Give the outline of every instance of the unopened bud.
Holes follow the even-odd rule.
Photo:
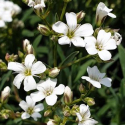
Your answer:
[[[54,115],[54,119],[56,122],[60,122],[61,118],[57,115]]]
[[[58,125],[58,124],[55,120],[51,119],[49,119],[49,122],[48,120],[47,125]]]
[[[42,35],[49,36],[51,33],[50,29],[46,26],[41,24],[39,24],[38,29]]]
[[[87,105],[91,106],[95,105],[95,102],[93,98],[87,97],[83,100],[87,103]]]
[[[27,47],[30,43],[31,42],[27,39],[25,39],[23,42],[23,49],[25,52]]]
[[[83,11],[79,11],[81,12],[77,13],[77,23],[80,23],[83,19],[85,17],[85,13]]]
[[[8,86],[7,85],[1,93],[1,102],[5,102],[8,98],[10,94],[10,87]]]
[[[55,78],[59,73],[60,71],[61,70],[56,67],[55,67],[51,69],[50,68],[49,75],[50,77]]]
[[[14,54],[9,55],[7,52],[5,57],[6,61],[11,62],[13,62],[17,60],[18,59],[18,55],[14,55]]]
[[[3,109],[2,111],[1,109],[0,115],[2,118],[7,119],[8,119],[11,112],[11,111],[7,109]]]
[[[64,116],[69,117],[70,115],[70,111],[68,110],[66,110],[63,112]]]
[[[48,110],[44,112],[44,116],[47,117],[51,115],[52,114],[52,110],[50,109],[48,109]]]
[[[40,77],[42,80],[46,80],[46,73],[42,73],[41,72]]]
[[[7,66],[6,63],[1,60],[0,61],[0,70],[5,71],[7,70]]]
[[[69,87],[67,85],[64,91],[64,100],[65,104],[70,104],[72,101],[73,97],[73,93]]]
[[[79,106],[78,105],[74,105],[71,110],[70,113],[74,116],[76,116],[76,113],[79,112]]]
[[[34,52],[33,46],[29,44],[28,46],[27,44],[26,50],[27,54],[33,54]]]
[[[85,93],[86,92],[85,87],[85,86],[81,83],[79,87],[80,94],[81,93]]]
[[[18,55],[22,60],[24,58],[24,54],[20,51],[18,51]]]
[[[18,119],[19,118],[21,117],[21,113],[20,112],[16,112],[15,115]]]

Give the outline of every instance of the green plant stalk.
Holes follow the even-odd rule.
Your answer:
[[[78,63],[92,56],[90,55],[88,55],[79,59],[69,63],[63,66],[57,68],[61,69],[60,70],[70,66],[74,64]]]
[[[54,41],[54,67],[58,66],[57,65],[57,41]]]
[[[64,20],[63,19],[63,17],[65,13],[68,2],[64,2],[64,4],[62,12],[60,17],[60,21]]]

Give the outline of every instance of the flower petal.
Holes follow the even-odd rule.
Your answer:
[[[81,117],[80,113],[76,113],[77,117],[78,117],[79,121],[82,121],[82,115]]]
[[[110,52],[106,50],[101,50],[103,51],[99,51],[98,54],[101,59],[105,61],[112,59],[111,58],[111,53]]]
[[[26,78],[25,76],[24,83],[24,90],[27,91],[28,91],[36,89],[36,83],[33,77],[31,76],[27,76]]]
[[[37,104],[34,108],[34,110],[35,112],[39,112],[43,110],[44,109],[44,105],[41,103],[39,104]]]
[[[111,87],[111,81],[113,81],[109,78],[104,78],[100,80],[100,83],[106,86],[107,87]]]
[[[83,117],[85,113],[88,109],[88,106],[84,105],[86,104],[81,104],[80,107],[80,113]]]
[[[53,24],[52,28],[55,32],[64,34],[65,36],[67,34],[68,30],[68,26],[64,23],[60,21],[56,22],[55,24]]]
[[[19,105],[25,112],[28,108],[28,106],[26,102],[25,101],[21,101],[19,104]]]
[[[70,44],[71,42],[71,40],[66,36],[64,36],[58,39],[58,43],[61,45]]]
[[[34,107],[35,106],[35,102],[33,100],[30,96],[26,96],[26,101],[28,105],[28,107]]]
[[[36,122],[37,120],[37,118],[41,118],[42,117],[40,113],[36,112],[31,115],[34,119]]]
[[[98,123],[96,120],[90,118],[88,119],[87,119],[80,124],[82,125],[94,125]]]
[[[47,104],[51,106],[53,106],[57,101],[57,96],[55,94],[51,94],[51,95],[46,97],[45,99]]]
[[[85,41],[80,37],[73,37],[71,40],[74,46],[79,47],[85,47]]]
[[[75,13],[71,12],[70,13],[66,13],[66,20],[69,27],[69,30],[72,31],[77,27],[77,18]]]
[[[26,119],[30,117],[30,115],[26,112],[24,112],[21,116],[22,119]]]
[[[19,89],[21,85],[21,83],[25,77],[23,74],[19,74],[15,76],[17,77],[14,78],[13,84]]]
[[[117,16],[112,13],[108,13],[108,17],[109,16],[113,18],[117,18],[115,17]]]
[[[83,37],[90,36],[92,35],[94,31],[92,25],[88,23],[87,23],[85,24],[84,24],[78,27],[78,28],[75,32],[75,36],[79,36]]]
[[[62,84],[59,85],[59,86],[54,89],[54,94],[58,95],[62,95],[64,92],[65,86]]]
[[[25,59],[25,65],[27,68],[31,68],[32,66],[33,61],[35,60],[35,56],[32,54],[28,54]]]
[[[32,75],[37,74],[43,73],[46,69],[46,67],[41,61],[37,61],[37,62],[33,64],[32,69],[31,68]]]
[[[112,50],[117,48],[116,43],[117,42],[113,39],[111,39],[105,44],[104,49],[108,50]]]
[[[0,20],[0,27],[5,27],[5,22],[2,20]]]
[[[39,91],[35,92],[30,94],[32,95],[30,95],[35,103],[36,102],[43,100],[45,98],[45,94]]]

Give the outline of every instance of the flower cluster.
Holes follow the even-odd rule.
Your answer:
[[[21,8],[16,4],[14,4],[14,3],[10,1],[0,0],[0,27],[5,27],[5,23],[7,22],[11,22],[12,21],[12,17],[20,13],[21,12]]]

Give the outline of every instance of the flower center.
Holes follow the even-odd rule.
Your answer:
[[[96,42],[95,46],[98,51],[101,51],[103,49],[103,45],[97,42]]]
[[[31,74],[31,69],[26,69],[24,73],[25,75],[26,76],[30,76]]]
[[[30,107],[27,109],[27,113],[30,115],[32,115],[34,112],[34,108],[32,107]]]
[[[67,36],[70,38],[73,38],[74,36],[74,31],[72,31],[68,30]]]

